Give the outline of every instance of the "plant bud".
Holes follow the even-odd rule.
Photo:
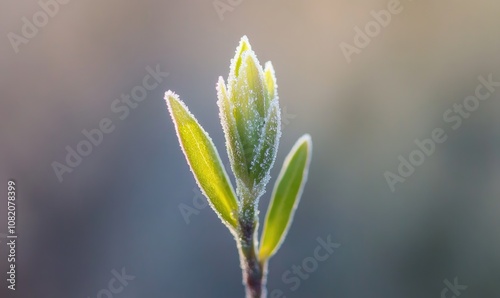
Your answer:
[[[273,68],[271,63],[267,62],[264,70],[261,66],[245,35],[241,40],[231,64],[227,87],[220,76],[217,86],[221,123],[224,131],[228,153],[232,169],[236,177],[237,183],[237,190],[240,196],[259,198],[263,191],[270,178],[269,173],[274,163],[281,133],[281,118],[277,92],[277,86]]]

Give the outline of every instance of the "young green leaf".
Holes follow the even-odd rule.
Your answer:
[[[307,179],[308,170],[311,157],[312,145],[310,136],[306,134],[297,141],[286,158],[273,190],[270,205],[267,212],[262,235],[259,256],[261,261],[269,259],[278,249],[284,239],[292,221],[295,210],[299,202],[303,188]]]
[[[165,96],[169,111],[173,120],[180,144],[192,172],[203,194],[207,197],[211,207],[228,227],[236,229],[238,220],[237,221],[238,206],[235,193],[227,174],[223,166],[219,155],[211,139],[207,133],[200,125],[195,118],[189,111],[187,107],[174,92],[168,91]]]

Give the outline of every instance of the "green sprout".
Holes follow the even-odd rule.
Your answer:
[[[265,219],[260,245],[257,238],[259,220],[258,215],[258,203],[270,179],[270,172],[276,157],[281,131],[281,115],[278,98],[276,80],[272,64],[268,61],[263,69],[245,35],[241,40],[231,63],[227,86],[221,76],[217,84],[218,102],[221,122],[225,137],[227,151],[236,183],[236,193],[222,163],[217,150],[208,134],[176,94],[171,91],[166,92],[165,98],[182,149],[196,181],[202,192],[208,199],[210,206],[234,236],[237,243],[247,298],[259,298],[266,297],[266,282],[268,262],[282,244],[292,221],[295,210],[299,202],[306,180],[311,157],[312,144],[310,136],[306,134],[297,141],[286,158],[272,192],[270,204]]]

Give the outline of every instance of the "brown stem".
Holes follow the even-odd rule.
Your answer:
[[[254,239],[256,225],[254,222],[249,224],[240,223],[241,230],[240,243],[240,258],[243,275],[243,282],[246,288],[246,298],[266,298],[266,290],[265,286],[266,280],[266,265],[259,262],[256,252],[256,247]]]
[[[258,218],[256,218],[255,213],[254,197],[250,196],[244,196],[239,223],[239,237],[238,242],[240,259],[243,276],[243,283],[246,289],[246,298],[266,298],[266,277],[267,265],[260,262],[258,258],[257,247],[256,233],[258,222]]]

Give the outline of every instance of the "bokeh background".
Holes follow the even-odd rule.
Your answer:
[[[196,186],[181,151],[163,99],[165,90],[175,90],[211,135],[227,165],[227,156],[216,104],[215,83],[220,75],[227,77],[231,58],[241,36],[247,35],[261,62],[272,60],[277,75],[281,108],[286,110],[283,135],[272,181],[259,206],[264,217],[272,185],[289,149],[301,134],[310,132],[315,146],[308,182],[287,239],[270,264],[268,289],[281,289],[287,297],[441,297],[447,279],[468,286],[459,297],[484,298],[500,296],[500,89],[484,102],[455,131],[443,119],[443,113],[474,93],[480,75],[500,81],[500,2],[491,0],[400,1],[403,10],[348,63],[339,46],[343,42],[353,44],[356,26],[362,28],[374,18],[369,12],[387,9],[389,1],[318,0],[314,1],[256,0],[230,1],[76,1],[59,5],[59,10],[28,42],[19,45],[17,54],[8,37],[10,31],[20,36],[24,18],[31,19],[41,8],[37,1],[1,1],[0,20],[0,145],[1,184],[0,237],[7,232],[6,182],[13,177],[18,185],[17,291],[7,290],[6,273],[2,278],[0,296],[29,298],[108,297],[101,291],[121,268],[136,278],[113,297],[242,297],[241,273],[234,240],[210,208],[202,208],[186,221],[179,206],[194,206]],[[417,148],[413,140],[430,138],[433,128],[444,128],[449,138],[403,183],[398,183],[392,193],[383,175],[385,171],[397,172],[399,154],[406,157]],[[103,118],[109,118],[116,128],[60,182],[50,164],[65,161],[67,145],[73,148],[85,138],[81,130],[97,128]],[[341,246],[292,292],[281,275],[313,254],[317,237],[329,237]],[[123,121],[110,109],[113,101],[142,83],[149,66],[170,73]],[[0,272],[8,271],[6,239],[0,239]],[[213,3],[229,5],[231,9],[218,14]]]

